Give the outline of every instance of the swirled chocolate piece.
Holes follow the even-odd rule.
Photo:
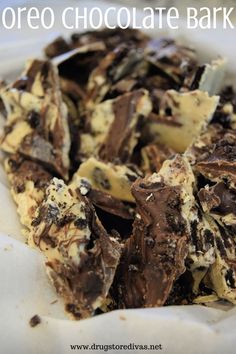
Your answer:
[[[117,216],[123,219],[132,220],[134,216],[134,211],[131,206],[126,204],[122,201],[120,199],[116,198],[107,192],[98,189],[94,189],[87,178],[80,177],[77,172],[73,177],[71,184],[76,189],[78,188],[80,194],[87,197],[92,204],[96,207],[108,213],[109,214]]]
[[[211,181],[217,182],[224,181],[228,181],[234,187],[236,183],[236,166],[235,162],[236,154],[236,131],[229,129],[227,130],[222,130],[220,135],[218,135],[218,139],[215,139],[214,143],[208,146],[208,153],[197,162],[195,169],[205,177]]]
[[[122,95],[112,100],[107,100],[96,106],[88,118],[89,132],[80,135],[81,140],[79,153],[82,158],[85,158],[91,156],[99,156],[101,160],[112,162],[119,160],[122,162],[127,162],[132,154],[140,136],[140,131],[139,127],[151,111],[152,108],[150,99],[147,91],[142,89]]]
[[[148,44],[146,50],[146,59],[151,63],[158,68],[163,75],[169,77],[173,81],[178,84],[182,84],[184,78],[192,72],[197,65],[197,61],[196,52],[191,48],[186,47],[176,43],[174,40],[167,38],[163,38],[159,39],[152,39]]]
[[[214,149],[215,145],[224,135],[225,131],[221,125],[217,124],[210,124],[205,131],[202,132],[193,142],[185,152],[185,155],[188,159],[194,170],[197,163],[204,159],[208,158],[209,155],[211,155]]]
[[[88,83],[87,91],[88,97],[87,107],[92,108],[94,104],[100,103],[104,98],[114,83],[121,79],[126,75],[129,74],[135,65],[143,59],[143,52],[131,46],[131,47],[124,44],[118,47],[113,51],[107,54],[103,60],[101,60],[97,67],[93,70],[89,78]]]
[[[209,185],[202,189],[198,192],[198,196],[202,207],[205,213],[209,214],[215,219],[217,223],[230,232],[234,233],[236,229],[236,189],[230,187],[223,182],[219,182],[214,185],[210,187]]]
[[[29,238],[29,243],[43,252],[46,257],[47,272],[55,287],[58,293],[64,298],[66,310],[77,319],[88,317],[92,315],[94,311],[104,305],[120,258],[120,247],[117,241],[106,233],[87,198],[82,196],[78,191],[73,189],[73,186],[66,186],[63,180],[54,178],[46,190],[46,195],[43,201],[39,207],[35,218],[32,223],[33,228]]]
[[[132,187],[132,192],[135,198],[137,205],[137,215],[134,223],[132,237],[126,241],[115,284],[116,288],[115,294],[121,307],[150,307],[163,305],[166,301],[170,293],[174,283],[185,270],[185,260],[187,256],[188,250],[190,231],[190,226],[188,220],[191,213],[191,209],[193,202],[193,187],[194,179],[188,162],[179,155],[174,160],[166,161],[159,173],[146,178],[137,180]]]
[[[219,98],[218,96],[209,97],[207,93],[198,90],[189,92],[181,93],[174,90],[167,90],[164,94],[160,103],[160,111],[156,118],[155,124],[150,125],[151,130],[150,135],[156,134],[158,141],[165,144],[178,152],[184,152],[199,134],[206,128],[214,113],[218,104]]]
[[[101,41],[97,42],[96,42],[84,45],[78,48],[70,47],[70,50],[53,58],[52,61],[53,64],[58,67],[59,77],[65,79],[75,82],[81,88],[81,92],[85,93],[88,79],[91,72],[98,64],[103,58],[106,52],[106,48],[105,44]]]
[[[190,235],[190,239],[189,250],[188,255],[186,261],[186,265],[187,269],[191,272],[193,280],[192,285],[192,291],[195,295],[199,293],[199,288],[200,284],[208,271],[210,266],[215,262],[215,232],[216,226],[209,216],[205,215],[200,208],[196,202],[193,212],[195,214],[190,223],[191,230]]]
[[[86,196],[94,207],[100,221],[107,232],[115,237],[121,241],[122,239],[126,239],[130,236],[132,229],[132,224],[134,219],[135,213],[135,204],[126,202],[112,196],[109,192],[105,192],[101,190],[96,189],[90,184],[88,179],[79,177],[76,173],[73,178],[72,184],[74,188],[79,190],[81,194]]]
[[[43,167],[33,161],[27,160],[18,155],[14,155],[5,160],[5,169],[10,183],[12,196],[17,206],[17,210],[22,224],[25,228],[24,233],[27,238],[28,233],[31,228],[31,224],[36,212],[37,208],[43,200],[45,195],[45,191],[48,184],[52,177],[52,175],[43,169]]]
[[[164,161],[170,158],[175,155],[175,153],[172,149],[168,147],[163,144],[151,144],[153,145],[148,145],[143,148],[142,148],[141,152],[142,160],[141,168],[144,173],[149,173],[151,174],[159,171],[163,165]]]
[[[91,184],[93,188],[109,194],[115,198],[125,201],[130,202],[134,201],[133,197],[131,194],[131,186],[134,181],[139,177],[140,177],[141,173],[138,169],[126,166],[127,165],[117,165],[110,163],[105,163],[96,159],[92,157],[80,165],[78,170],[75,175],[77,175],[80,177],[87,178]]]
[[[236,191],[230,188],[223,182],[219,182],[212,186],[207,186],[199,191],[198,196],[203,210],[208,217],[208,220],[211,220],[212,230],[214,231],[215,249],[215,260],[209,268],[207,275],[210,282],[208,285],[215,291],[219,298],[227,300],[235,304],[236,302],[236,264],[235,260],[236,254],[235,249],[235,228],[236,224],[235,205],[235,199]]]
[[[4,133],[1,142],[1,148],[5,151],[11,154],[18,153],[42,164],[52,171],[68,179],[70,140],[67,117],[67,109],[65,105],[62,101],[61,93],[59,87],[59,81],[57,71],[50,62],[35,60],[28,63],[25,71],[17,81],[3,90],[1,90],[1,98],[7,110],[7,116]]]
[[[111,162],[118,158],[123,162],[127,162],[132,154],[133,150],[137,143],[141,133],[139,128],[143,121],[149,114],[151,112],[152,106],[147,90],[138,90],[128,94],[126,94],[119,97],[113,102],[113,111],[114,117],[105,137],[99,150],[99,156],[102,160]]]
[[[235,239],[234,235],[230,235],[223,227],[216,223],[215,224],[214,230],[215,242],[215,248],[216,258],[214,263],[210,267],[205,278],[204,277],[204,282],[208,288],[211,288],[217,295],[221,299],[226,300],[236,305],[236,265],[235,260],[236,256],[235,249]]]

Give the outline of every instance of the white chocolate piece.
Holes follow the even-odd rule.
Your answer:
[[[201,77],[198,88],[199,90],[210,93],[209,94],[209,95],[213,95],[218,94],[222,86],[225,76],[226,67],[227,61],[225,58],[214,59],[210,64],[205,64],[204,71]]]
[[[134,200],[130,190],[132,182],[129,178],[130,176],[133,181],[139,176],[130,169],[124,165],[116,165],[109,163],[104,163],[92,157],[88,159],[88,160],[81,164],[77,172],[75,173],[82,177],[87,178],[93,187],[93,188],[98,189],[107,193],[118,199],[130,202],[133,202]]]
[[[219,101],[219,97],[217,96],[210,97],[207,93],[198,90],[184,93],[180,93],[173,90],[168,90],[164,95],[161,105],[160,118],[155,124],[152,124],[152,135],[156,135],[156,140],[169,146],[175,150],[175,151],[183,153],[200,133],[204,130],[211,119],[215,111]],[[166,109],[171,109],[171,119],[170,121],[166,115]]]

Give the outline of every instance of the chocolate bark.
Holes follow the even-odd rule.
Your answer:
[[[135,198],[137,205],[137,215],[133,227],[133,233],[131,237],[125,244],[120,264],[116,281],[116,296],[121,307],[150,307],[163,305],[166,301],[171,291],[173,284],[185,270],[185,260],[188,252],[188,248],[190,232],[188,221],[189,209],[192,203],[191,198],[186,199],[187,191],[192,191],[193,176],[183,174],[186,173],[191,173],[187,161],[183,160],[179,155],[172,161],[167,161],[159,173],[135,182],[132,188],[132,192]],[[178,179],[182,181],[182,184],[178,184],[178,180],[173,181],[176,174],[179,175]],[[185,214],[185,209],[188,204],[188,214]]]
[[[6,108],[7,112],[7,116],[4,133],[2,137],[1,144],[2,149],[7,152],[12,154],[17,153],[38,162],[57,174],[67,179],[68,177],[70,140],[67,117],[67,110],[65,105],[62,101],[61,93],[59,87],[59,79],[56,69],[50,62],[35,60],[30,62],[22,76],[14,83],[1,91],[1,97]]]
[[[179,84],[181,84],[186,77],[189,76],[194,69],[197,65],[196,53],[193,49],[177,44],[174,40],[167,38],[162,38],[160,39],[154,39],[149,42],[146,49],[146,57],[148,61],[157,67],[164,76],[169,77],[173,81]]]
[[[32,221],[35,216],[37,208],[43,200],[45,195],[45,191],[52,177],[52,175],[46,171],[43,167],[33,161],[27,160],[18,155],[15,155],[5,160],[5,169],[10,183],[12,196],[17,205],[17,209],[22,225],[25,227],[24,234],[27,238],[32,225]]]
[[[100,149],[99,154],[100,158],[105,161],[113,161],[118,158],[121,162],[126,162],[132,154],[133,150],[137,143],[138,137],[140,136],[139,127],[144,119],[151,112],[151,103],[145,90],[139,90],[132,93],[124,95],[115,100],[113,104],[114,119],[111,125]]]
[[[84,318],[92,315],[96,309],[107,303],[105,302],[119,261],[120,253],[120,247],[117,241],[106,233],[87,198],[81,195],[70,186],[66,186],[62,180],[54,178],[46,191],[46,196],[43,202],[39,207],[35,218],[32,223],[33,229],[29,239],[29,243],[38,248],[43,252],[47,259],[46,263],[48,274],[55,286],[58,293],[64,298],[66,310],[77,319]]]

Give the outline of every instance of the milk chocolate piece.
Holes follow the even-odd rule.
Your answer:
[[[117,241],[106,233],[87,198],[79,194],[78,190],[74,190],[72,186],[66,186],[62,180],[54,178],[46,191],[46,197],[37,210],[37,214],[32,223],[33,227],[29,240],[30,244],[40,249],[46,257],[47,261],[46,263],[48,274],[56,288],[57,292],[64,298],[66,310],[77,319],[88,317],[92,315],[96,309],[104,305],[119,261],[120,253],[120,247]]]
[[[117,295],[120,306],[131,307],[150,307],[163,305],[166,301],[172,288],[173,284],[185,270],[185,261],[188,251],[189,236],[190,230],[188,222],[189,213],[193,200],[192,191],[192,187],[194,179],[188,162],[178,155],[173,161],[166,161],[159,173],[136,181],[132,188],[132,192],[135,198],[137,205],[137,216],[133,228],[133,233],[130,239],[126,241],[118,272],[117,279]]]
[[[107,100],[95,107],[88,119],[89,131],[80,136],[81,141],[80,148],[80,156],[84,158],[91,156],[99,156],[102,160],[112,162],[118,159],[122,162],[127,162],[132,154],[140,135],[140,126],[151,110],[151,103],[147,90],[139,90],[120,96],[113,100]]]
[[[167,90],[165,93],[160,104],[160,111],[159,115],[156,115],[156,122],[150,126],[151,131],[150,134],[152,135],[156,134],[157,140],[158,141],[165,144],[178,152],[184,152],[199,134],[206,128],[214,113],[218,104],[219,97],[215,96],[211,97],[206,93],[198,90],[184,93],[180,93],[174,90]]]
[[[193,142],[185,152],[185,155],[188,159],[194,170],[198,162],[203,161],[210,155],[211,155],[215,147],[215,143],[221,139],[224,135],[225,132],[222,126],[218,124],[210,124],[205,131],[202,132]]]
[[[140,90],[118,97],[113,103],[114,118],[110,126],[106,137],[103,142],[99,152],[100,158],[105,161],[113,161],[118,158],[123,162],[128,161],[131,155],[140,135],[139,127],[145,118],[151,111],[151,103],[146,90]]]
[[[45,191],[48,184],[52,177],[52,175],[43,169],[43,167],[36,163],[32,161],[24,159],[18,155],[14,155],[5,160],[5,169],[10,183],[12,196],[17,205],[17,210],[22,224],[25,228],[24,233],[27,238],[28,233],[31,228],[31,224],[36,212],[37,207],[40,205],[45,195]]]
[[[100,209],[101,209],[109,214],[115,215],[127,220],[133,219],[134,213],[130,205],[129,206],[120,200],[114,197],[108,192],[104,192],[104,191],[93,188],[88,179],[82,178],[76,173],[73,177],[71,184],[73,188],[78,189],[80,194],[87,197],[92,204]]]
[[[56,69],[50,62],[36,60],[29,62],[25,71],[20,78],[12,85],[1,91],[1,97],[8,113],[1,145],[2,149],[10,154],[19,153],[44,165],[51,170],[67,179],[68,177],[70,140],[67,117],[67,110],[65,105],[62,101],[61,93],[59,87],[59,81]]]
[[[113,197],[109,194],[98,190],[93,189],[88,193],[88,197],[92,204],[109,213],[120,217],[124,219],[133,219],[132,213],[130,212],[130,208],[123,203],[123,202],[118,199]]]

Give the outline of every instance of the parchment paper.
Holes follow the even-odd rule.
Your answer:
[[[49,282],[45,273],[42,255],[25,245],[14,203],[9,192],[7,179],[0,164],[0,338],[0,354],[7,354],[45,354],[65,354],[73,352],[91,353],[91,350],[71,350],[70,345],[103,344],[162,344],[162,349],[157,352],[173,354],[187,353],[192,354],[235,354],[236,316],[236,308],[226,311],[199,306],[189,306],[167,307],[152,309],[129,310],[117,311],[79,322],[68,320],[63,309],[63,305]],[[0,42],[1,46],[0,57],[0,76],[6,77],[13,76],[21,69],[25,59],[40,54],[42,46],[50,40],[57,33],[24,30],[20,33],[13,33],[0,28],[1,34]],[[227,57],[229,61],[228,71],[231,82],[236,82],[236,69],[235,30],[187,31],[183,26],[180,30],[171,32],[171,36],[177,37],[191,44],[198,49],[203,61],[218,54]],[[47,6],[55,6],[55,12],[60,11],[63,6],[79,5],[77,1],[57,1],[57,8],[54,2],[47,1]],[[29,327],[29,319],[37,313],[41,319],[41,324],[34,328]],[[147,353],[147,351],[128,351],[116,350],[109,353],[121,353],[128,352]],[[85,6],[99,6],[97,2],[88,1]],[[158,36],[169,31],[152,31],[153,35]],[[97,350],[96,353],[104,353],[104,350]],[[108,4],[98,3],[105,8]],[[79,6],[83,5],[85,1],[80,1]],[[57,31],[63,33],[63,28]],[[37,2],[28,2],[33,5]]]

